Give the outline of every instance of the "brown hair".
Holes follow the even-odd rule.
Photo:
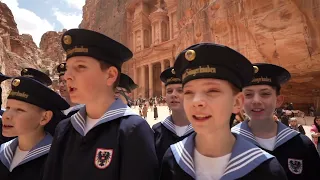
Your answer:
[[[109,64],[103,61],[99,60],[98,61],[100,65],[101,70],[104,71],[111,67],[112,65]],[[118,69],[118,75],[115,82],[113,83],[113,87],[112,87],[114,91],[118,85],[120,81],[120,72]]]

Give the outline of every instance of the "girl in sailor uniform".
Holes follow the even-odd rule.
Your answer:
[[[276,107],[280,107],[284,100],[284,97],[280,93],[281,84],[283,84],[289,80],[291,76],[287,70],[277,65],[261,63],[254,64],[255,73],[253,79],[243,88],[244,98],[244,110],[250,118],[250,121],[247,120],[232,128],[232,132],[239,134],[242,137],[265,150],[276,157],[286,172],[288,179],[293,180],[312,180],[320,178],[320,158],[313,143],[309,138],[298,131],[294,130],[278,121],[273,121],[273,113]]]
[[[59,123],[56,129],[55,135],[45,168],[44,173],[44,180],[85,180],[89,179],[100,180],[110,179],[111,180],[153,180],[157,178],[158,163],[155,151],[153,132],[148,123],[137,114],[120,99],[115,99],[115,90],[119,81],[122,64],[132,57],[132,53],[127,47],[100,33],[84,29],[72,29],[65,32],[62,37],[62,45],[67,54],[67,58],[66,62],[67,70],[64,75],[72,103],[84,104],[77,113]]]
[[[276,158],[241,137],[231,133],[230,127],[234,118],[233,114],[237,114],[242,109],[243,101],[243,94],[240,92],[244,84],[252,79],[253,71],[252,63],[239,53],[225,46],[209,43],[202,43],[193,45],[180,53],[174,65],[175,71],[182,79],[184,98],[184,108],[188,119],[191,123],[195,132],[183,140],[170,146],[163,158],[160,176],[160,180],[190,180],[194,179],[201,180],[232,180],[236,179],[249,180],[282,180],[286,179],[286,175]]]
[[[8,97],[6,106],[6,110],[3,115],[3,119],[2,134],[7,137],[17,137],[1,145],[0,150],[0,180],[17,180],[24,179],[41,180],[44,165],[53,139],[50,133],[45,131],[48,127],[52,131],[59,120],[60,111],[68,108],[69,107],[68,103],[52,90],[35,80],[24,77],[17,77],[12,82],[12,89]]]
[[[165,70],[160,74],[160,78],[163,83],[165,83],[166,93],[166,102],[168,106],[172,110],[172,114],[165,119],[158,123],[153,126],[155,140],[156,150],[158,159],[160,165],[164,154],[170,145],[182,140],[193,132],[192,126],[186,117],[186,115],[183,106],[183,94],[181,80],[180,78],[177,78],[173,67],[172,67]]]

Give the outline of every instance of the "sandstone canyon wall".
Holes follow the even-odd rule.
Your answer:
[[[48,32],[43,35],[40,43],[40,47],[39,49],[32,39],[31,35],[25,34],[19,35],[18,29],[12,13],[5,3],[0,2],[0,69],[2,73],[8,75],[12,76],[16,76],[20,74],[21,69],[28,67],[36,68],[43,71],[47,73],[54,79],[55,71],[54,73],[55,67],[58,63],[63,61],[66,58],[60,45],[60,39],[63,32]],[[3,91],[2,96],[6,98],[10,82],[9,80],[1,84]]]
[[[265,62],[280,65],[288,69],[292,75],[292,80],[282,88],[282,93],[285,95],[288,102],[293,102],[296,108],[305,110],[312,103],[320,108],[320,84],[320,0],[274,0],[270,1],[264,0],[153,0],[149,1],[143,0],[86,0],[86,4],[83,8],[83,20],[80,27],[92,29],[103,33],[127,45],[133,50],[135,55],[141,53],[134,47],[136,42],[129,37],[133,33],[128,26],[135,23],[130,14],[142,14],[146,17],[150,18],[150,14],[160,9],[165,12],[170,12],[174,11],[174,17],[173,28],[177,29],[177,36],[173,38],[174,44],[172,51],[175,55],[180,51],[194,43],[210,41],[227,45],[242,53],[253,62]],[[132,75],[133,73],[129,66],[124,65],[124,71]],[[139,51],[148,51],[146,49]]]

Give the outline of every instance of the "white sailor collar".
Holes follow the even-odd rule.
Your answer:
[[[275,145],[274,149],[275,149],[294,137],[300,134],[301,133],[288,127],[282,123],[277,121],[275,122],[279,125],[278,126]],[[260,146],[258,142],[257,142],[253,133],[252,133],[250,128],[248,124],[249,121],[247,120],[235,126],[231,129],[232,132],[240,135],[246,139],[247,140],[253,143],[258,146]]]
[[[32,148],[24,158],[17,166],[19,166],[33,160],[49,153],[49,152],[53,138],[48,132],[47,135],[37,144]],[[12,162],[13,158],[15,154],[15,151],[18,145],[18,138],[14,138],[16,139],[12,139],[12,140],[2,144],[0,148],[0,159],[3,164],[9,169]]]
[[[161,122],[164,126],[165,127],[170,131],[176,135],[178,136],[176,132],[174,123],[173,122],[171,114],[170,116],[169,116],[165,119],[162,121]],[[184,136],[194,131],[192,126],[191,123],[190,123],[187,128],[184,134],[182,135]]]
[[[97,126],[104,123],[114,120],[118,118],[133,115],[137,115],[138,117],[138,114],[132,110],[132,109],[122,102],[122,100],[118,99],[113,102],[113,103],[101,118],[100,117],[98,123],[95,124],[92,129]],[[80,135],[85,136],[84,130],[85,128],[87,114],[86,116],[86,109],[85,105],[81,107],[78,112],[71,116],[71,123],[74,128]]]
[[[237,179],[244,176],[253,170],[261,164],[267,160],[275,157],[270,154],[264,151],[241,137],[234,134],[236,138],[236,141],[234,145],[232,150],[230,159],[222,177],[221,176],[221,180]],[[194,133],[183,140],[177,143],[170,146],[170,148],[173,153],[175,160],[182,170],[188,174],[195,179],[195,173],[194,162],[193,158],[194,154],[195,143],[194,140],[196,133]]]

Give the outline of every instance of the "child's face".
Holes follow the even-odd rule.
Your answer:
[[[44,115],[46,111],[34,105],[25,102],[12,99],[8,99],[7,102],[6,110],[3,114],[2,119],[2,135],[7,137],[11,137],[20,136],[31,134],[37,131],[50,121],[44,122],[42,121],[44,117]]]
[[[283,96],[277,96],[276,94],[276,90],[271,87],[272,86],[266,85],[253,85],[255,86],[250,86],[246,87],[243,89],[244,97],[244,109],[246,113],[251,119],[252,120],[266,120],[268,119],[273,120],[273,114],[276,107],[280,107],[283,101]]]
[[[64,75],[63,75],[59,77],[59,91],[61,96],[65,98],[69,98],[69,95],[67,87],[66,80],[64,79]]]
[[[231,85],[227,81],[216,79],[208,78],[206,79],[198,79],[190,81],[186,83],[183,89],[184,95],[184,106],[187,117],[190,122],[197,133],[206,134],[215,132],[226,129],[230,130],[230,118],[232,113],[237,113],[241,110],[243,103],[243,97],[242,93],[234,94]]]
[[[181,110],[183,110],[183,95],[182,84],[170,84],[166,86],[166,100],[168,107],[174,111]]]
[[[290,120],[290,125],[292,126],[296,126],[297,124],[297,120]]]
[[[85,104],[92,102],[95,102],[101,98],[101,96],[110,96],[110,98],[114,98],[114,94],[109,92],[112,92],[112,88],[113,84],[116,80],[118,73],[117,69],[113,66],[105,70],[101,70],[100,63],[95,59],[91,57],[81,56],[77,56],[68,59],[67,64],[67,70],[64,76],[67,82],[67,85],[71,101],[74,103]]]

